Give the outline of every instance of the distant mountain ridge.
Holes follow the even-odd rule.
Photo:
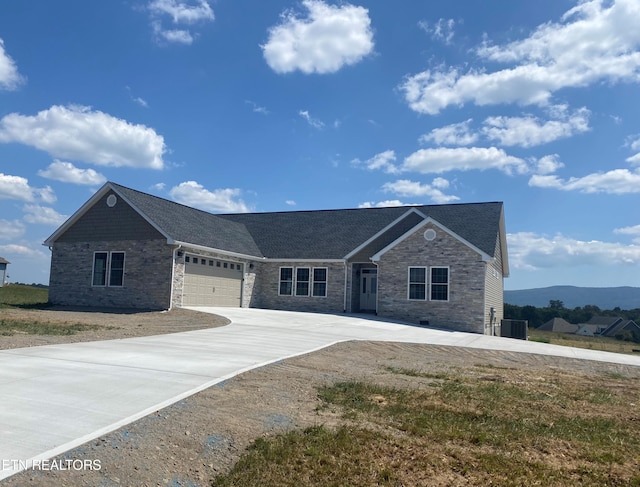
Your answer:
[[[520,306],[530,305],[537,307],[547,307],[550,300],[561,300],[566,308],[571,309],[588,305],[594,305],[605,311],[618,307],[625,310],[640,308],[640,287],[598,287],[553,286],[549,287],[521,290],[504,291],[504,302],[510,304]]]

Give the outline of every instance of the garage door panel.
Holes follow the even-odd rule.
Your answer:
[[[241,302],[242,277],[241,264],[202,258],[194,255],[185,265],[185,273],[183,297],[183,306],[226,306],[239,307]]]

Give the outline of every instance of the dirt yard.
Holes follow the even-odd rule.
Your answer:
[[[331,426],[341,422],[340,416],[326,409],[318,410],[317,387],[347,380],[365,380],[388,386],[420,388],[429,387],[423,379],[392,373],[392,369],[415,369],[434,374],[450,371],[482,376],[500,375],[501,380],[521,381],[524,375],[543,381],[552,381],[560,377],[587,384],[595,377],[640,377],[640,368],[534,355],[437,346],[370,342],[347,342],[307,355],[283,361],[242,374],[66,453],[57,459],[98,462],[101,470],[26,471],[0,482],[0,486],[105,486],[163,486],[182,487],[207,486],[216,474],[228,471],[243,451],[255,438],[320,424]],[[19,311],[21,317],[33,312],[32,319],[56,320],[60,322],[96,324],[111,327],[67,336],[46,337],[0,336],[0,348],[6,348],[177,332],[226,324],[222,318],[184,310],[161,313],[120,314],[116,313],[90,313],[74,311]]]

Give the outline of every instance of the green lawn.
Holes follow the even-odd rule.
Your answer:
[[[0,287],[0,308],[5,307],[43,307],[47,305],[48,299],[48,289],[44,288],[17,284],[11,284]]]

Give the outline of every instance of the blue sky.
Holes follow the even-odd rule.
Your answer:
[[[511,268],[507,290],[563,284],[589,286],[640,285],[640,4],[637,0],[599,1],[542,0],[533,2],[507,0],[434,2],[406,0],[400,5],[385,0],[353,1],[136,0],[101,2],[78,0],[4,0],[0,9],[0,256],[9,260],[11,281],[48,283],[49,250],[41,243],[107,180],[213,212],[301,210],[386,205],[504,201]]]

